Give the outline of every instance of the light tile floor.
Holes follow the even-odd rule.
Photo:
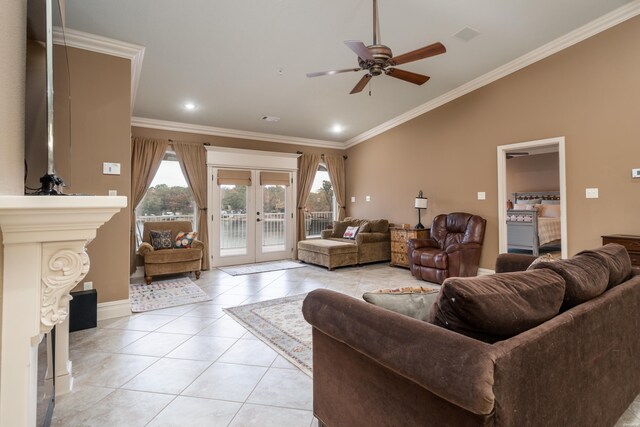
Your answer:
[[[364,292],[380,288],[419,285],[405,269],[390,267],[385,263],[356,268],[343,268],[330,272],[323,268],[312,266],[297,269],[233,277],[219,270],[205,271],[197,282],[213,299],[209,302],[177,307],[99,322],[98,328],[71,333],[70,350],[75,380],[73,393],[58,397],[53,426],[218,426],[307,427],[317,425],[312,415],[312,380],[237,323],[223,313],[221,308],[307,292],[317,288],[327,288],[358,297]],[[640,396],[620,419],[616,427],[640,427]]]

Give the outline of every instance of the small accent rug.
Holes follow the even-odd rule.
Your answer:
[[[296,261],[284,260],[285,261],[280,261],[260,263],[241,265],[218,267],[218,269],[230,275],[234,276],[266,272],[291,269],[307,267],[307,265]]]
[[[302,303],[307,294],[298,295],[276,299],[224,309],[225,312],[285,358],[303,371],[307,375],[312,376],[312,328],[304,319],[302,313]]]
[[[149,285],[143,284],[130,284],[130,300],[132,312],[142,312],[166,308],[211,300],[212,298],[190,279],[186,277],[161,281],[154,281]]]

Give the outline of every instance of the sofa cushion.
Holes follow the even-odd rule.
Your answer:
[[[370,227],[370,231],[373,232],[377,232],[384,233],[388,232],[389,228],[389,224],[388,220],[384,219],[379,219],[377,220],[369,220],[368,222]]]
[[[359,231],[359,227],[357,226],[349,226],[345,231],[342,237],[346,239],[353,240],[355,240],[356,236],[357,235]]]
[[[169,249],[173,247],[173,242],[171,230],[150,230],[150,236],[151,244],[155,250],[164,249]]]
[[[364,293],[362,297],[365,301],[378,306],[416,319],[426,321],[428,317],[434,302],[437,297],[439,290],[434,288],[416,287],[406,287],[397,289],[383,289],[371,292]]]
[[[333,221],[333,225],[332,230],[331,237],[342,238],[346,230],[351,224],[349,221]]]
[[[560,310],[565,292],[565,280],[558,274],[546,268],[531,271],[507,273],[467,278],[448,278],[443,284],[429,316],[429,321],[434,324],[476,339],[491,343],[509,338],[534,327],[554,317]]]
[[[631,274],[632,268],[630,256],[625,247],[619,244],[611,243],[597,249],[581,251],[578,255],[596,256],[597,259],[604,258],[609,271],[608,285],[607,290],[627,280]]]
[[[169,263],[189,261],[199,260],[202,256],[202,252],[200,249],[190,248],[179,249],[163,249],[147,253],[144,258],[145,264],[158,263]]]
[[[594,254],[590,255],[577,255],[570,259],[562,260],[551,262],[541,262],[534,265],[531,271],[539,269],[550,269],[562,276],[566,283],[566,287],[562,311],[566,310],[591,299],[603,293],[607,288],[609,277],[609,270],[604,259],[601,255]]]
[[[422,248],[413,251],[413,263],[420,266],[425,267],[441,269],[448,269],[448,257],[446,252],[438,248],[432,248],[428,247],[426,248]]]

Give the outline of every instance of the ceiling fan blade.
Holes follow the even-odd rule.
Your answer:
[[[373,61],[374,59],[369,51],[362,41],[345,41],[344,43],[363,60]]]
[[[372,77],[372,75],[370,74],[365,74],[361,79],[354,87],[350,93],[351,94],[353,94],[361,92],[366,86],[369,81]]]
[[[315,72],[311,73],[307,73],[306,76],[310,78],[313,77],[338,74],[338,73],[353,72],[359,71],[362,69],[360,68],[348,68],[350,69],[333,70],[329,71]]]
[[[445,53],[447,48],[439,42],[427,46],[389,59],[389,65],[399,65],[434,56]]]
[[[386,74],[392,77],[400,79],[417,85],[421,85],[427,82],[431,77],[411,72],[395,68],[392,68],[388,70],[387,69]]]

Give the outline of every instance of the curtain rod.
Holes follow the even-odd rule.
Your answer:
[[[301,151],[297,151],[296,154],[303,155],[301,154],[305,154]],[[347,160],[348,158],[348,156],[344,155],[343,154],[343,159]],[[323,152],[321,155],[322,159],[323,157],[324,159],[325,155]]]
[[[197,144],[200,142],[194,141],[180,141],[180,142],[184,142]],[[208,142],[203,142],[205,143],[201,143],[205,146],[209,146],[212,145]],[[172,139],[168,139],[168,142],[173,143],[173,142],[177,142],[179,141],[175,141]]]

